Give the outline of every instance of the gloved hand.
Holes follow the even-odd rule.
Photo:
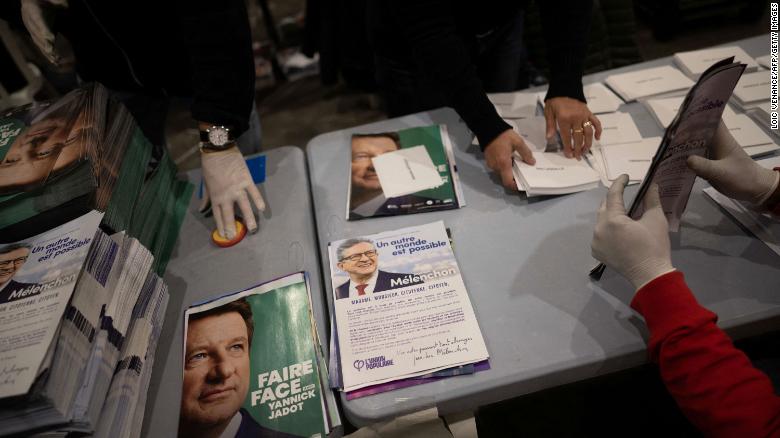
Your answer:
[[[51,30],[52,26],[51,20],[54,14],[54,8],[68,8],[67,0],[21,0],[21,9],[22,19],[25,26],[30,34],[33,41],[48,61],[56,65],[60,64],[60,57],[55,48],[55,36]]]
[[[249,232],[257,232],[257,223],[249,199],[251,199],[258,211],[265,211],[265,203],[258,189],[254,183],[243,156],[236,146],[220,151],[201,151],[202,173],[206,191],[200,210],[204,210],[210,199],[214,217],[220,234],[228,239],[233,239],[236,235],[234,203],[237,203]]]
[[[713,160],[697,156],[690,156],[687,161],[688,166],[700,177],[704,178],[717,190],[723,194],[737,200],[747,201],[757,206],[761,206],[777,188],[780,177],[780,173],[762,167],[756,163],[747,154],[736,142],[722,121],[721,121],[710,145],[710,154]]]
[[[593,257],[613,268],[630,281],[637,290],[655,278],[672,271],[670,242],[668,234],[668,223],[662,209],[657,185],[652,185],[644,197],[644,214],[637,222],[628,217],[624,206],[623,191],[629,180],[628,175],[623,174],[610,187],[605,201],[601,204],[591,246]]]

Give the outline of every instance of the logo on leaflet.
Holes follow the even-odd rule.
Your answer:
[[[376,368],[380,368],[394,365],[393,364],[393,359],[386,359],[384,355],[364,359],[366,360],[360,359],[354,361],[353,365],[357,371],[361,371],[364,369],[368,370]]]

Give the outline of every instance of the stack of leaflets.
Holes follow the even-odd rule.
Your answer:
[[[55,102],[29,105],[10,111],[0,119],[0,231],[7,240],[20,240],[31,236],[31,230],[52,228],[94,209],[106,213],[102,225],[111,232],[129,231],[131,235],[140,239],[155,255],[155,271],[161,274],[168,260],[189,200],[192,186],[176,179],[176,168],[165,154],[157,160],[152,159],[152,146],[144,137],[128,111],[122,104],[109,98],[107,90],[99,84],[91,84],[72,91]]]
[[[229,294],[189,308],[185,313],[183,380],[179,436],[196,436],[202,429],[204,422],[218,415],[226,419],[222,436],[247,436],[324,437],[339,433],[341,424],[333,393],[327,387],[327,370],[312,313],[308,279],[304,273],[296,273],[238,292]]]
[[[738,144],[743,147],[748,154],[755,157],[780,149],[768,135],[746,114],[738,114],[726,104],[722,116],[724,123]],[[665,128],[669,125],[678,111],[684,100],[683,96],[658,99],[649,99],[643,102],[660,126]]]
[[[489,368],[488,353],[446,231],[442,222],[434,223],[330,242],[329,255],[334,307],[331,342],[331,386],[345,390],[348,399],[423,383],[442,378],[471,373]]]
[[[536,161],[534,165],[530,165],[522,161],[517,153],[514,158],[513,173],[518,190],[525,192],[528,197],[548,195],[558,195],[590,190],[598,187],[600,180],[599,174],[591,167],[586,160],[579,160],[565,157],[563,152],[544,152],[532,146],[536,150],[534,157]]]
[[[771,135],[776,138],[780,138],[780,130],[778,130],[778,126],[777,119],[775,119],[773,124],[771,113],[772,105],[770,101],[766,101],[755,108],[749,109],[745,112],[748,116],[769,131]],[[775,111],[777,111],[777,105],[775,105]]]
[[[450,138],[444,124],[404,129],[396,132],[389,132],[354,134],[351,141],[351,166],[346,211],[347,220],[383,216],[398,215],[458,208],[465,205],[456,167]]]
[[[673,60],[677,66],[690,77],[695,78],[700,75],[715,62],[731,57],[737,62],[746,64],[746,71],[755,71],[758,67],[757,62],[741,48],[737,46],[728,46],[674,53]]]
[[[121,233],[109,236],[97,229],[103,213],[93,212],[24,241],[0,246],[0,263],[11,261],[14,269],[6,269],[0,275],[3,303],[0,308],[5,326],[0,332],[2,345],[11,345],[14,339],[27,338],[28,342],[11,347],[2,366],[7,370],[18,369],[18,378],[7,380],[5,389],[1,385],[0,427],[4,432],[18,434],[41,430],[56,434],[97,432],[101,436],[139,436],[156,344],[168,298],[167,287],[151,269],[153,257],[138,241]]]
[[[662,66],[642,70],[610,75],[606,78],[605,83],[621,97],[625,102],[630,102],[641,98],[661,95],[685,91],[693,85],[693,81],[687,77],[679,70],[670,66]]]
[[[583,86],[583,91],[587,102],[588,108],[592,113],[597,114],[616,112],[623,103],[620,98],[602,83],[591,83]],[[546,96],[546,91],[543,91],[536,94],[540,103],[544,108],[544,100]]]
[[[733,101],[737,107],[744,111],[762,106],[769,102],[770,92],[770,72],[767,70],[763,70],[743,75],[734,90],[733,97]]]

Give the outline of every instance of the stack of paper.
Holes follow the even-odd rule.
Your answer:
[[[734,61],[746,64],[746,71],[755,71],[758,67],[757,62],[738,46],[728,46],[676,53],[673,58],[675,63],[689,76],[693,77],[697,77],[714,63],[730,57],[734,57]]]
[[[565,157],[562,152],[554,153],[536,152],[534,156],[536,162],[533,166],[522,161],[519,155],[515,155],[513,168],[513,172],[518,189],[525,192],[528,197],[547,195],[559,195],[588,190],[598,187],[600,179],[599,174],[589,166],[586,160],[578,160]]]
[[[441,221],[429,224],[330,242],[329,254],[335,318],[332,354],[338,358],[331,370],[332,384],[344,390],[348,399],[482,370],[489,368],[487,350],[446,231]]]
[[[624,103],[619,97],[608,88],[601,83],[594,83],[583,86],[583,91],[587,101],[588,109],[595,114],[608,113],[617,111],[620,106]],[[544,101],[546,94],[546,90],[537,94],[540,103],[544,108]]]
[[[694,85],[693,81],[684,75],[681,71],[670,66],[663,66],[643,70],[611,75],[606,78],[605,83],[621,97],[625,101],[630,102],[640,98],[661,95],[674,92],[682,92],[687,90]]]
[[[537,102],[536,94],[528,92],[513,92],[509,93],[487,93],[489,99],[494,105],[499,115],[505,119],[514,119],[532,117],[536,116]]]
[[[736,105],[744,111],[750,108],[758,107],[769,101],[770,93],[770,72],[766,70],[744,74],[739,81],[733,93],[733,100]]]

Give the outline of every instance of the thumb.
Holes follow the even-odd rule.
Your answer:
[[[556,128],[555,118],[554,114],[550,105],[545,105],[544,113],[546,124],[546,138],[550,139],[554,137]]]
[[[692,155],[687,158],[687,165],[696,175],[709,181],[710,180],[718,176],[721,172],[720,167],[716,161],[707,159],[697,155]]]
[[[668,232],[668,222],[664,213],[659,194],[659,188],[657,184],[652,184],[649,188],[644,197],[643,202],[644,212],[639,221],[643,223],[647,226],[660,232]]]
[[[648,212],[654,209],[662,209],[659,192],[659,188],[657,184],[653,183],[649,188],[645,195],[643,200],[644,206],[644,211]]]

